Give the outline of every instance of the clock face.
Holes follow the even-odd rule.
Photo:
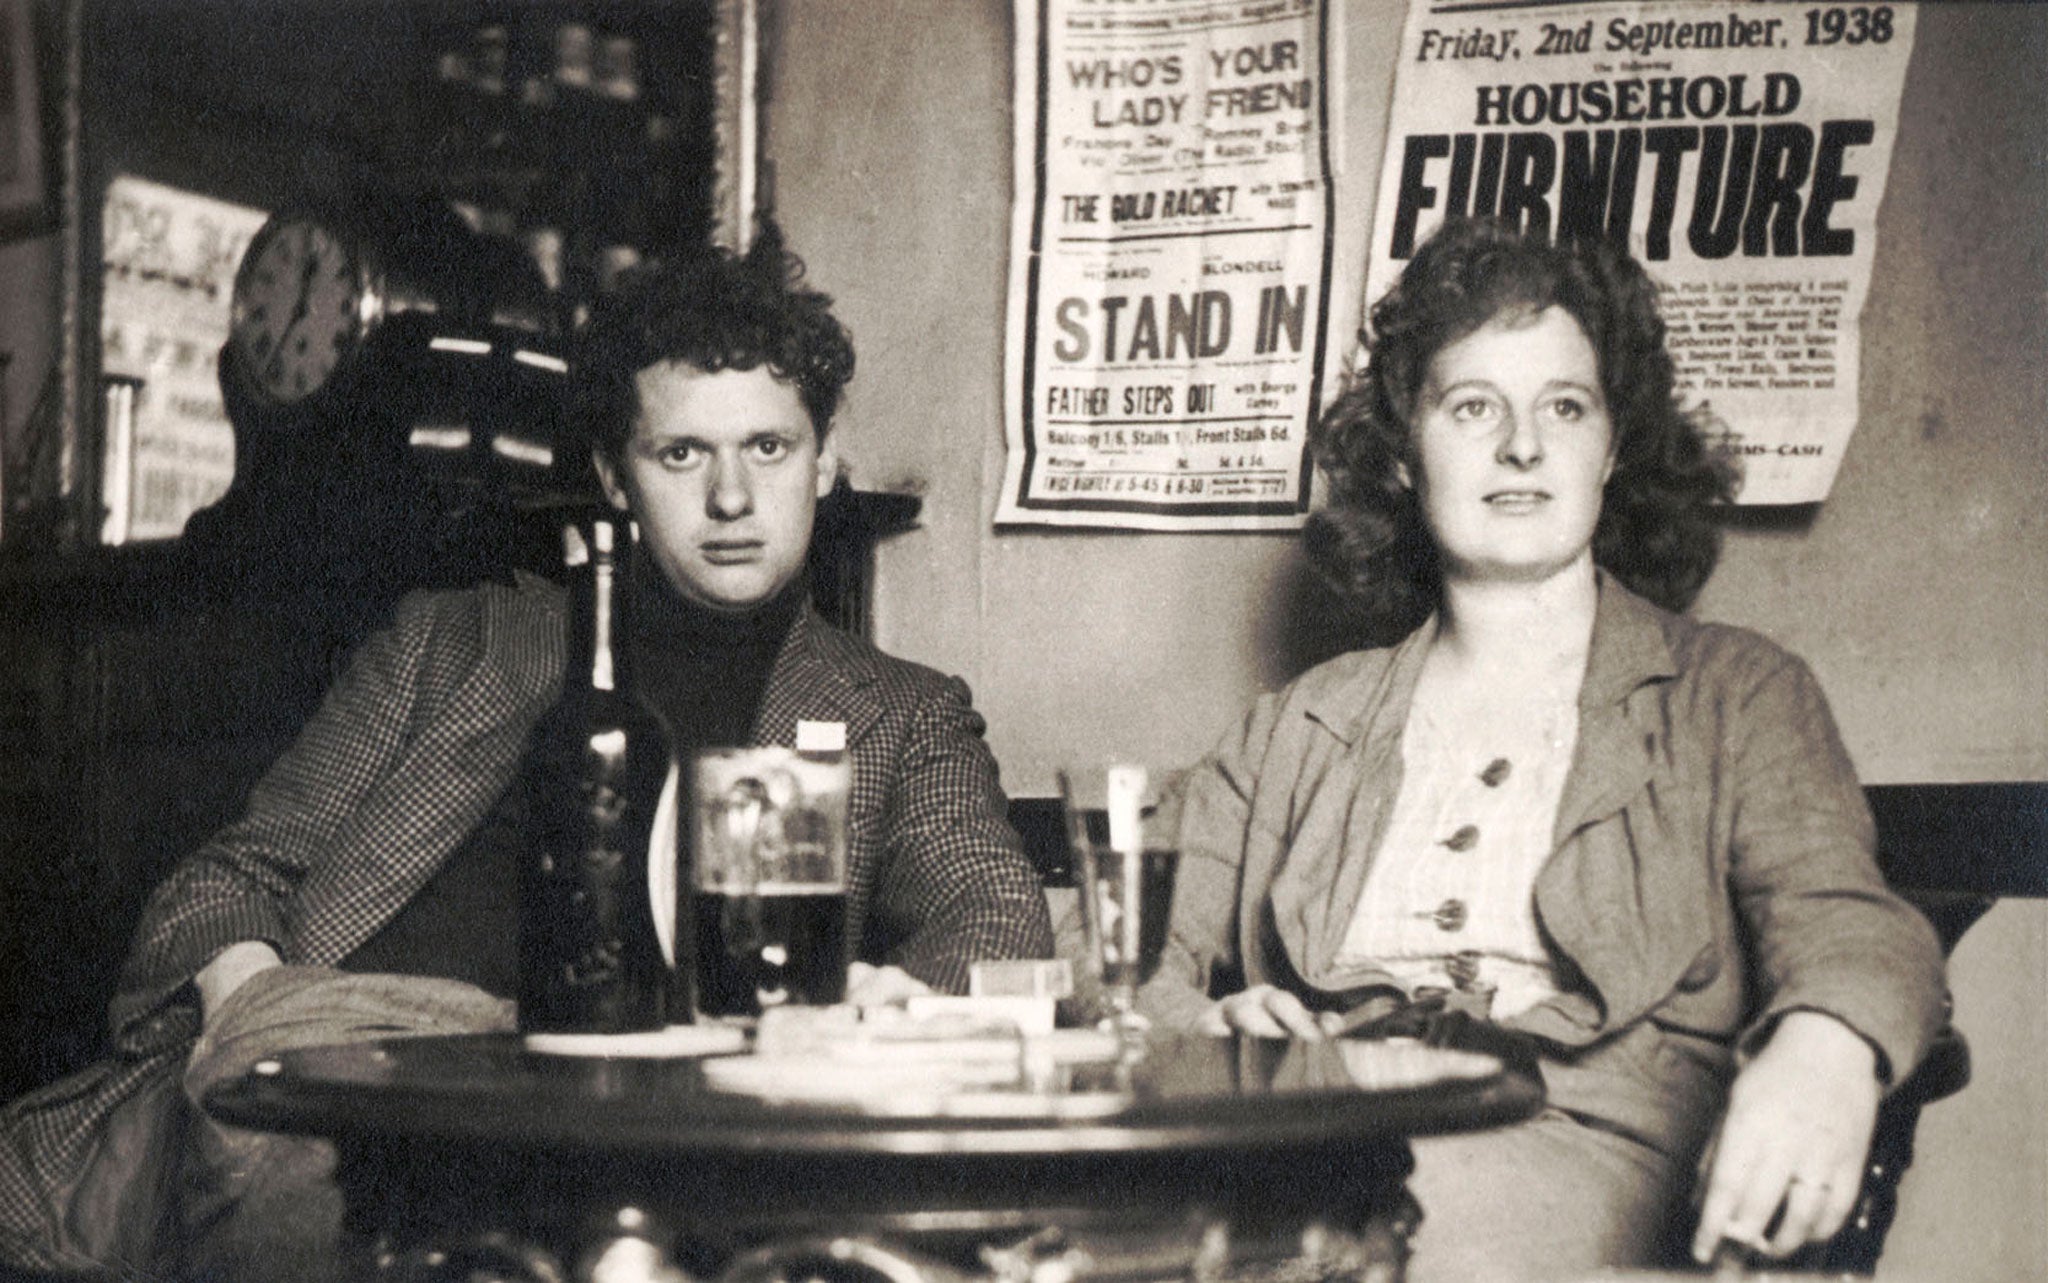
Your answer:
[[[309,219],[285,219],[266,225],[252,242],[236,277],[229,334],[244,368],[258,390],[276,403],[295,403],[324,388],[359,341],[365,324],[363,271],[352,247],[331,229]]]

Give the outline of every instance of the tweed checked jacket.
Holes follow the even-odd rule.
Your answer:
[[[1602,574],[1588,666],[1579,701],[1580,730],[1548,856],[1534,887],[1536,910],[1568,991],[1503,1022],[1540,1038],[1549,1103],[1622,1129],[1673,1155],[1690,1154],[1719,1115],[1729,1076],[1784,1011],[1809,1008],[1837,1016],[1877,1047],[1896,1083],[1916,1065],[1942,1016],[1944,970],[1927,921],[1887,889],[1873,860],[1874,823],[1819,686],[1803,662],[1753,632],[1660,611]],[[1268,982],[1308,996],[1393,979],[1339,968],[1336,959],[1402,781],[1401,739],[1432,624],[1394,646],[1340,655],[1258,702],[1239,728],[1188,778],[1179,826],[1181,862],[1167,956],[1140,1005],[1167,1024],[1191,1025],[1206,1008],[1212,968],[1234,961],[1248,987]]]
[[[400,604],[392,626],[366,640],[300,735],[253,789],[244,815],[179,864],[150,899],[110,1010],[113,1062],[76,1079],[75,1100],[51,1100],[67,1086],[54,1084],[25,1117],[11,1117],[0,1163],[0,1246],[15,1216],[28,1214],[38,1179],[66,1168],[91,1143],[90,1122],[149,1077],[180,1065],[201,1023],[192,977],[220,950],[239,940],[268,940],[288,964],[336,965],[389,921],[457,848],[517,775],[531,728],[559,692],[566,659],[564,594],[546,581],[523,577],[515,584],[412,595]],[[799,720],[843,722],[854,769],[849,818],[849,938],[865,960],[897,964],[940,990],[964,992],[973,960],[1051,955],[1052,940],[1043,892],[1007,816],[995,762],[964,682],[889,656],[804,609],[773,663],[755,728],[754,743],[792,745]]]
[[[184,982],[229,942],[270,940],[288,963],[334,964],[371,937],[415,894],[514,780],[533,724],[559,693],[565,659],[562,596],[551,584],[524,578],[517,585],[415,595],[401,605],[395,624],[368,643],[297,742],[253,791],[246,815],[181,864],[151,900],[111,1014],[117,1047],[146,1041]],[[1049,954],[1051,945],[1042,891],[1009,823],[995,765],[963,683],[885,654],[823,622],[806,608],[792,627],[771,669],[754,735],[755,743],[793,745],[799,720],[842,722],[855,770],[849,809],[849,935],[862,959],[896,963],[939,989],[964,992],[973,960]]]

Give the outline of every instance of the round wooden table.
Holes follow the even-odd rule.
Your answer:
[[[510,1035],[394,1040],[293,1052],[213,1091],[205,1106],[230,1124],[332,1138],[355,1268],[367,1279],[676,1278],[674,1264],[736,1283],[971,1275],[1019,1283],[1061,1274],[1125,1278],[1245,1275],[1314,1254],[1361,1278],[1399,1279],[1416,1210],[1402,1185],[1412,1166],[1409,1136],[1506,1124],[1541,1107],[1541,1083],[1489,1056],[1396,1043],[1289,1043],[1253,1039],[1153,1038],[1138,1061],[1023,1065],[1017,1083],[950,1093],[898,1093],[847,1103],[792,1103],[719,1088],[698,1059],[597,1058],[536,1053]],[[607,1274],[604,1262],[639,1261],[633,1272]]]

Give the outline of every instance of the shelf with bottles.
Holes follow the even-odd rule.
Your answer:
[[[475,19],[427,23],[420,48],[421,110],[409,154],[419,181],[443,193],[478,231],[519,243],[563,304],[564,320],[572,326],[622,269],[704,239],[710,232],[715,146],[712,124],[712,55],[716,26],[712,3],[615,3],[605,5],[506,4]]]

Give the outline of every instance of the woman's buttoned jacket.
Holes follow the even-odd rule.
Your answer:
[[[1541,1039],[1550,1103],[1676,1151],[1696,1145],[1717,1113],[1733,1068],[1785,1011],[1809,1008],[1838,1017],[1875,1045],[1893,1082],[1911,1072],[1938,1026],[1945,1005],[1940,949],[1925,919],[1886,888],[1873,857],[1873,820],[1819,685],[1803,662],[1756,633],[1659,610],[1602,574],[1574,750],[1549,855],[1534,888],[1537,915],[1565,991],[1504,1023]],[[1373,980],[1336,960],[1402,781],[1401,738],[1433,620],[1395,646],[1345,653],[1263,698],[1185,782],[1178,825],[1181,863],[1167,957],[1142,999],[1154,1018],[1187,1026],[1207,1007],[1211,976],[1220,965],[1240,968],[1244,985],[1275,984],[1313,997]]]

